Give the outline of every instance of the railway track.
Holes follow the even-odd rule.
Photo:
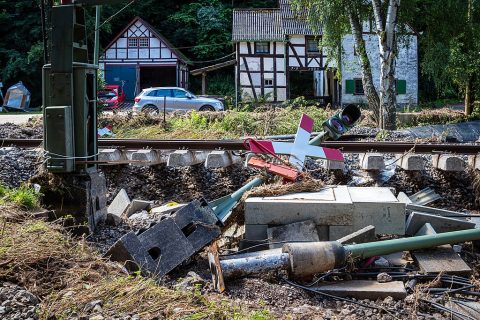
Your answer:
[[[393,142],[374,142],[352,141],[327,141],[321,144],[325,147],[336,148],[348,153],[376,152],[383,153],[403,153],[409,151],[425,154],[432,153],[453,153],[465,155],[480,154],[480,144],[436,143]],[[195,150],[217,150],[234,151],[245,150],[246,148],[243,140],[167,140],[133,139],[99,139],[98,144],[100,148],[116,148],[134,150],[150,149],[161,150],[178,150],[182,149]],[[42,139],[0,139],[0,147],[36,148],[42,146]]]

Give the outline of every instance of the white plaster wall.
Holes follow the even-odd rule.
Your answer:
[[[127,39],[122,37],[120,38],[116,41],[116,46],[119,48],[126,48],[127,46]]]
[[[273,58],[264,58],[264,71],[272,71],[274,70],[274,66],[273,62],[274,62]]]
[[[139,58],[144,58],[142,59],[149,58],[149,51],[151,50],[147,49],[139,49]]]
[[[286,93],[286,88],[277,88],[277,101],[285,101],[286,99],[287,94]]]
[[[276,42],[276,54],[284,55],[285,53],[285,44],[281,42]]]
[[[412,104],[414,105],[418,103],[418,67],[417,44],[417,38],[412,35],[407,35],[398,45],[398,54],[395,73],[398,80],[406,80],[407,84],[406,94],[397,95],[397,103],[402,104]],[[343,38],[342,71],[342,104],[355,103],[367,103],[366,97],[362,96],[344,93],[346,90],[345,81],[363,77],[361,67],[359,57],[354,55],[354,40],[353,35],[348,35]],[[380,64],[377,35],[367,34],[364,37],[366,45],[367,54],[370,60],[374,84],[378,91],[380,83]]]
[[[289,39],[290,43],[295,44],[305,44],[305,36],[301,35],[292,35],[288,37],[290,38]]]
[[[246,42],[240,42],[240,53],[243,54],[248,54],[248,43]]]

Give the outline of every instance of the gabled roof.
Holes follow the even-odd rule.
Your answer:
[[[285,41],[285,36],[282,25],[280,10],[278,9],[233,9],[233,18],[232,41]]]
[[[177,49],[160,33],[151,25],[137,15],[120,33],[119,32],[106,47],[104,50],[105,51],[111,47],[127,30],[138,21],[142,24],[170,49],[173,53],[174,52],[181,61],[187,64],[190,64],[190,60],[182,53]]]
[[[304,9],[296,12],[291,8],[290,0],[279,0],[279,5],[281,14],[282,22],[282,26],[286,35],[321,35],[321,26],[319,25],[312,29],[307,20],[308,15],[308,11]]]

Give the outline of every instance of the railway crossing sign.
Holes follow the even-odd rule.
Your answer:
[[[289,180],[295,180],[303,170],[306,157],[326,159],[332,161],[344,161],[344,158],[340,150],[311,145],[309,143],[314,124],[314,120],[307,115],[303,114],[298,127],[294,142],[293,143],[285,142],[279,142],[267,140],[261,140],[247,139],[248,149],[255,154],[268,154],[279,160],[280,164],[271,163],[257,157],[251,158],[247,164],[259,168],[264,168],[268,171],[281,176]],[[289,155],[288,162],[281,159],[279,155]]]

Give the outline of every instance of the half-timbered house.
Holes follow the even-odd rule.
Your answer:
[[[317,99],[334,105],[348,103],[365,103],[366,99],[361,89],[361,71],[360,62],[356,56],[351,35],[346,35],[342,41],[343,50],[341,64],[329,59],[318,45],[322,35],[321,25],[311,27],[302,14],[294,13],[288,0],[279,0],[279,7],[268,9],[234,9],[233,14],[233,22],[232,39],[235,44],[236,54],[236,93],[244,100],[255,100],[264,99],[270,101],[279,102],[300,96]],[[410,39],[400,43],[396,65],[398,102],[416,104],[418,92],[417,84],[418,76],[417,44],[415,35],[409,35]],[[371,61],[378,60],[378,40],[366,23],[364,36]],[[380,63],[372,62],[372,71],[375,83],[378,87],[380,80]],[[336,78],[338,64],[343,76],[341,82]]]
[[[179,50],[174,48],[164,36],[163,36],[148,23],[139,17],[135,17],[110,43],[106,48],[100,59],[100,68],[104,73],[105,80],[107,84],[122,84],[128,100],[132,99],[144,88],[156,86],[176,86],[188,88],[188,60]]]

